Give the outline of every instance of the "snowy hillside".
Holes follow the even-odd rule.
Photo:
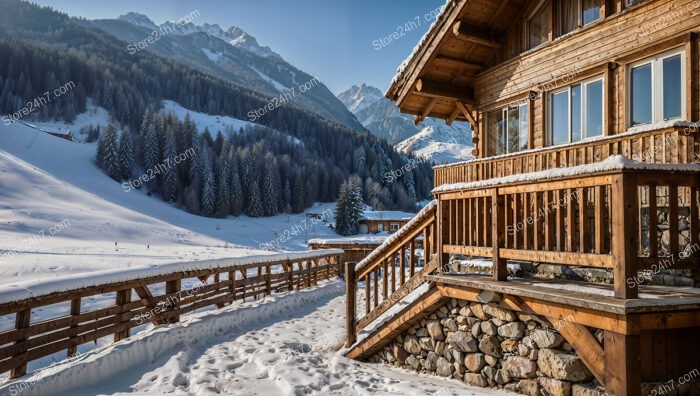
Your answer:
[[[415,155],[437,163],[451,163],[467,160],[472,158],[471,152],[474,146],[471,140],[471,130],[467,124],[458,122],[450,126],[446,125],[444,121],[428,118],[418,128],[414,124],[412,116],[400,113],[398,107],[392,102],[384,97],[378,88],[364,84],[360,86],[356,85],[337,96],[349,110],[353,112],[361,123],[374,134],[384,138],[396,147],[398,151]]]
[[[225,134],[229,131],[237,133],[242,128],[257,125],[249,122],[226,116],[215,116],[190,110],[171,100],[164,100],[160,113],[165,115],[173,113],[179,120],[183,120],[188,113],[200,132],[206,129],[214,136],[219,132]]]
[[[252,219],[248,217],[217,219],[195,216],[136,190],[128,192],[118,183],[112,180],[93,164],[95,145],[69,142],[35,130],[22,124],[0,127],[0,219],[0,272],[4,282],[57,276],[65,274],[139,265],[229,257],[261,253],[260,246],[268,247],[270,242],[289,229],[306,229],[278,247],[288,250],[306,250],[305,237],[330,237],[335,234],[323,223],[311,224],[304,215],[282,215],[269,218]],[[315,213],[326,213],[326,221],[332,221],[332,203],[309,209]],[[97,117],[79,116],[80,122],[98,124],[101,110],[95,109]]]
[[[445,125],[443,121],[431,119],[427,119],[422,125],[423,129],[415,135],[393,146],[400,152],[409,153],[433,162],[437,164],[442,164],[453,163],[468,160],[473,158],[472,151],[474,147],[470,139],[471,131],[467,125],[463,123],[455,123],[451,126]]]

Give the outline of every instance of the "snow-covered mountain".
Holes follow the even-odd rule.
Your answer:
[[[308,110],[321,116],[359,130],[364,129],[354,116],[321,81],[290,64],[269,47],[260,45],[256,39],[238,27],[233,26],[226,30],[215,24],[176,23],[168,22],[158,25],[144,15],[132,12],[115,19],[106,19],[82,22],[107,32],[128,43],[130,51],[151,51],[174,59],[189,66],[227,80],[261,94],[276,98],[295,89],[294,100],[289,101],[289,105]],[[153,43],[144,43],[150,36],[154,39]],[[301,85],[306,85],[306,90],[302,94],[300,89]]]
[[[340,100],[357,118],[364,126],[374,134],[384,138],[396,147],[398,151],[415,155],[437,163],[451,163],[471,159],[473,146],[471,139],[471,130],[467,124],[457,122],[450,126],[446,125],[444,121],[427,118],[418,128],[414,125],[412,116],[401,113],[396,105],[384,97],[382,93],[378,88],[363,84],[359,86],[355,85],[337,96]]]

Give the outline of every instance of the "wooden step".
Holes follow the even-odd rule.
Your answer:
[[[345,356],[351,359],[363,360],[368,358],[377,353],[405,330],[431,314],[447,302],[449,298],[442,296],[436,287],[431,285],[430,289],[424,294],[375,330],[368,336],[351,347]]]

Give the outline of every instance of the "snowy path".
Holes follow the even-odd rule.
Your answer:
[[[128,395],[303,395],[307,394],[340,395],[386,394],[393,395],[498,395],[502,392],[469,387],[459,382],[420,375],[383,366],[347,360],[338,353],[344,338],[344,283],[332,281],[315,289],[269,298],[261,302],[244,304],[216,312],[205,313],[192,320],[165,328],[158,328],[102,350],[82,356],[77,360],[27,378],[23,387],[27,395],[60,394],[83,395],[107,394]],[[0,394],[11,390],[8,385],[0,386]]]

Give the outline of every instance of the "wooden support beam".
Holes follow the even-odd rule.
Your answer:
[[[605,331],[604,340],[605,362],[605,379],[604,384],[607,392],[613,396],[639,396],[641,392],[640,335],[625,335],[609,331]]]
[[[437,55],[435,58],[436,61],[455,66],[460,69],[460,75],[464,74],[465,70],[472,70],[476,72],[483,70],[484,66],[478,63],[470,62],[465,60],[444,55]]]
[[[613,178],[611,206],[612,228],[613,232],[612,239],[612,253],[615,264],[614,271],[614,287],[615,297],[625,299],[633,299],[638,297],[638,290],[636,282],[627,281],[636,277],[637,271],[636,265],[638,240],[637,225],[637,206],[638,202],[637,189],[637,183],[633,184],[629,177],[623,174]]]
[[[597,380],[603,384],[605,383],[605,361],[604,350],[598,341],[586,327],[573,323],[567,323],[555,329],[568,341],[568,342],[575,350],[577,354],[588,368]],[[556,319],[552,318],[548,318],[551,323],[556,323]]]
[[[355,262],[347,262],[345,265],[346,298],[346,347],[349,348],[356,342],[355,323],[356,319],[356,297]]]
[[[467,42],[492,48],[500,48],[502,44],[500,39],[495,38],[497,35],[492,32],[478,30],[470,27],[464,21],[458,21],[453,26],[452,30],[455,37],[463,41]]]
[[[423,79],[419,79],[416,84],[413,94],[420,96],[438,98],[455,101],[461,101],[471,105],[475,104],[473,88],[461,87]]]
[[[181,290],[181,279],[175,279],[177,280],[167,281],[165,285],[165,294],[179,293]],[[170,310],[180,310],[180,294],[178,294],[178,298],[174,299],[175,303],[175,306],[169,307]],[[180,316],[174,316],[167,319],[167,323],[175,323],[179,322]]]
[[[140,286],[134,287],[134,290],[141,299],[152,299],[153,297],[152,293],[150,291],[146,285],[142,286]]]
[[[116,298],[115,305],[121,308],[120,313],[124,312],[123,306],[127,304],[131,301],[131,293],[132,289],[127,289],[125,290],[121,290],[116,293]],[[114,343],[122,340],[128,338],[130,334],[130,330],[128,329],[120,331],[114,334]]]
[[[430,114],[432,110],[437,102],[437,97],[432,97],[428,104],[422,112],[422,114],[414,118],[414,125],[417,126],[421,124]]]

